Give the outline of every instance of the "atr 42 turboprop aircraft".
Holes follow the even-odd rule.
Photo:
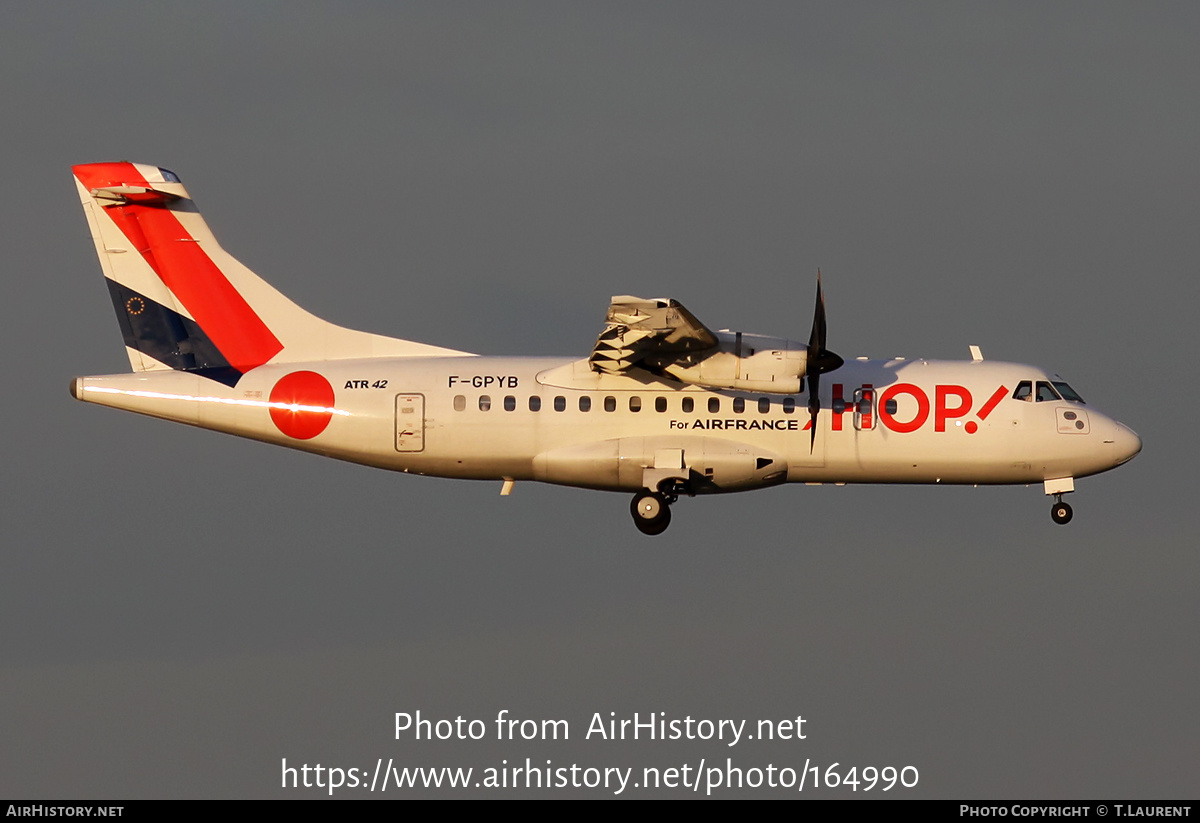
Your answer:
[[[74,166],[77,185],[134,373],[75,378],[70,389],[74,398],[377,467],[423,475],[502,481],[502,495],[519,479],[633,493],[631,512],[638,530],[651,535],[666,530],[677,497],[751,490],[787,483],[1043,484],[1056,523],[1068,523],[1073,513],[1061,496],[1074,490],[1074,479],[1117,467],[1138,454],[1142,442],[1132,430],[1087,405],[1067,383],[1037,367],[984,360],[975,346],[972,361],[846,360],[826,349],[826,316],[820,281],[808,344],[778,338],[711,330],[675,300],[614,296],[605,326],[588,358],[487,357],[339,327],[308,314],[221,249],[178,177],[167,169],[129,162]]]

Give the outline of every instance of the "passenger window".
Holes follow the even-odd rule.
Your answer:
[[[489,411],[491,407],[491,400],[490,396],[486,395],[481,395],[479,399],[479,409],[482,411]]]
[[[794,397],[785,397],[782,403],[782,409],[785,414],[790,414],[794,413],[796,402]]]
[[[541,405],[541,400],[540,396],[529,396],[529,410],[532,412],[536,412],[540,411]]]
[[[720,399],[716,397],[713,397],[708,400],[708,411],[711,413],[718,413],[720,410]]]
[[[464,395],[455,395],[453,402],[453,407],[455,411],[464,411],[466,404],[466,399]]]
[[[767,414],[770,410],[770,399],[766,397],[760,397],[758,401],[758,410],[760,414]]]
[[[504,398],[503,405],[505,410],[510,412],[515,410],[516,406],[516,401],[515,397],[511,396],[507,396]]]
[[[586,412],[590,411],[591,407],[591,400],[590,396],[580,396],[579,401],[579,410],[582,412]]]
[[[692,413],[694,410],[694,398],[690,397],[684,397],[681,404],[681,408],[684,413]]]
[[[1055,401],[1060,399],[1057,393],[1049,383],[1044,381],[1037,381],[1036,386],[1037,390],[1036,401],[1038,402]]]
[[[632,412],[640,412],[642,405],[641,398],[638,396],[631,396],[629,400],[629,410]]]
[[[655,411],[661,413],[666,412],[667,408],[667,402],[666,398],[661,396],[655,398]]]
[[[741,397],[734,398],[732,405],[734,412],[740,414],[744,412],[745,408],[745,399]]]
[[[607,412],[614,412],[616,408],[616,401],[615,397],[611,396],[606,396],[604,399],[604,410]]]
[[[1032,381],[1021,381],[1017,386],[1013,394],[1013,399],[1028,402],[1032,401]]]
[[[562,396],[555,396],[553,403],[553,407],[556,412],[561,412],[565,411],[566,405],[566,399]]]

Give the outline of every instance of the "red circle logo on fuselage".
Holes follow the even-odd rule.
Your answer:
[[[334,391],[328,380],[319,374],[309,371],[298,371],[286,375],[277,382],[271,391],[269,412],[274,423],[279,430],[290,437],[303,440],[310,439],[320,434],[327,426],[332,416],[334,397]]]

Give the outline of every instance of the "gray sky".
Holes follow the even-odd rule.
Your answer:
[[[664,768],[732,758],[735,766],[916,766],[918,797],[1197,797],[1199,658],[1197,653],[1196,348],[1200,12],[1194,4],[294,3],[8,4],[0,34],[0,85],[8,175],[0,222],[10,292],[0,306],[6,396],[0,610],[0,797],[307,797],[280,789],[281,763],[365,768],[382,758],[410,766],[536,764]],[[151,162],[179,172],[225,247],[303,306],[340,324],[482,353],[586,355],[613,293],[675,296],[710,325],[805,338],[816,268],[824,273],[832,348],[843,355],[965,357],[970,343],[990,357],[1057,369],[1093,404],[1139,431],[1146,448],[1128,467],[1077,483],[1072,524],[1054,527],[1040,488],[799,487],[681,502],[665,536],[643,540],[629,524],[626,497],[521,483],[508,499],[493,485],[399,476],[73,402],[66,386],[75,375],[126,370],[120,337],[71,183],[70,164],[108,160]],[[807,740],[786,742],[584,741],[592,713],[749,720],[805,716]],[[515,717],[568,719],[569,742],[437,742],[393,739],[394,712],[491,720],[503,708]]]

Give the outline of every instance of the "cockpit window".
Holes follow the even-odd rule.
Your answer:
[[[1013,399],[1020,400],[1028,402],[1032,400],[1032,381],[1021,381],[1017,386],[1013,395]]]
[[[1036,396],[1036,402],[1056,401],[1060,399],[1058,394],[1048,381],[1037,381],[1036,386],[1037,391]]]
[[[1085,403],[1082,397],[1070,387],[1067,383],[1059,381],[1052,381],[1053,385],[1065,400],[1081,403]]]

